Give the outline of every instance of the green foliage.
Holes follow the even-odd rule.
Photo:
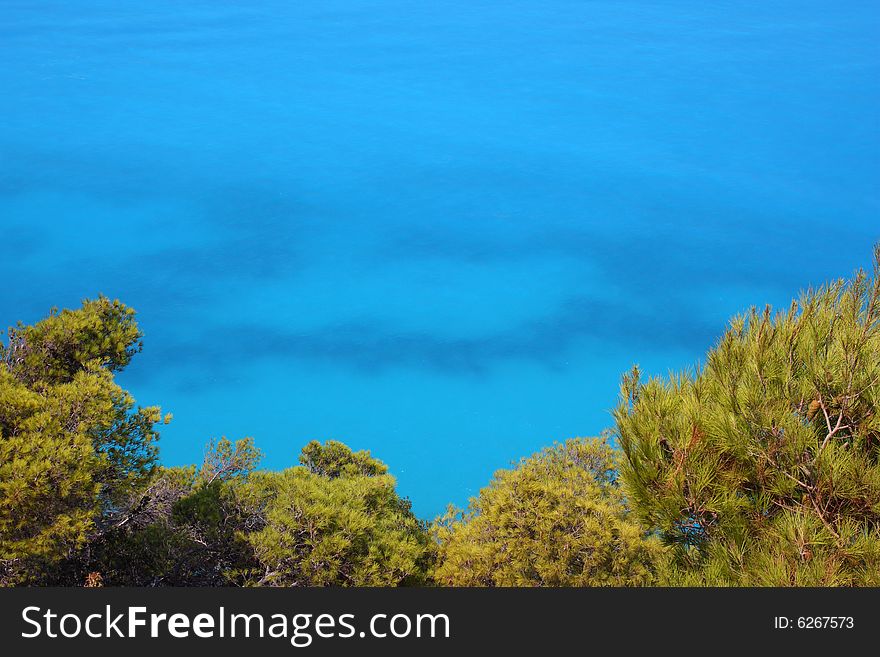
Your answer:
[[[320,465],[321,475],[301,465],[281,472],[255,471],[261,455],[249,438],[234,443],[225,438],[209,444],[202,467],[163,469],[114,516],[111,527],[50,577],[80,584],[91,573],[100,573],[103,584],[140,586],[293,585],[396,585],[424,583],[431,544],[424,525],[413,516],[408,502],[398,497],[386,466],[363,452],[354,452],[339,442],[311,443],[303,450],[303,459]]]
[[[134,400],[113,381],[113,372],[123,369],[140,347],[140,335],[132,311],[118,302],[102,298],[84,301],[81,309],[53,312],[50,317],[32,326],[19,325],[9,330],[8,341],[0,346],[0,583],[30,582],[44,570],[82,546],[99,527],[102,514],[114,507],[152,474],[156,455],[154,425],[161,419],[159,408],[135,408]]]
[[[246,536],[263,568],[263,573],[256,584],[284,586],[310,585],[315,586],[392,586],[425,583],[430,549],[426,526],[412,514],[409,502],[396,495],[394,478],[387,474],[387,467],[364,452],[353,452],[341,443],[329,441],[324,445],[314,442],[304,448],[300,461],[305,465],[276,473],[260,472],[246,491],[248,507],[260,509],[265,524],[262,529]]]
[[[254,446],[253,438],[246,438],[233,443],[225,437],[216,442],[211,441],[208,446],[203,464],[199,474],[202,481],[208,486],[219,479],[221,481],[245,476],[255,469],[262,457],[262,452]]]
[[[49,317],[32,326],[20,324],[8,331],[9,341],[0,354],[7,367],[18,379],[31,386],[39,382],[50,384],[70,381],[77,372],[90,369],[103,368],[111,372],[121,371],[142,348],[142,335],[135,320],[135,311],[118,301],[101,296],[95,300],[85,300],[80,309],[59,311],[53,308]]]
[[[664,380],[641,381],[637,368],[623,380],[622,401],[615,414],[625,460],[622,472],[632,505],[642,519],[676,549],[668,576],[669,583],[732,585],[788,585],[811,586],[880,585],[880,247],[872,279],[861,271],[850,282],[840,281],[806,293],[785,312],[753,311],[733,320],[701,369]]]
[[[388,470],[385,464],[371,457],[369,451],[354,452],[344,444],[333,440],[328,440],[323,445],[317,441],[312,441],[303,448],[299,461],[310,472],[317,475],[331,478],[359,476],[377,476],[387,474]]]
[[[141,335],[132,309],[104,297],[84,301],[80,309],[57,311],[33,326],[17,325],[0,346],[0,585],[30,584],[347,586],[427,584],[485,586],[772,585],[821,586],[880,584],[880,245],[873,273],[806,292],[784,312],[752,311],[733,320],[700,369],[662,379],[643,380],[637,368],[625,378],[615,418],[622,453],[603,439],[576,439],[548,448],[499,473],[464,512],[452,509],[429,530],[399,493],[385,463],[336,441],[306,444],[296,466],[280,472],[256,470],[262,455],[251,439],[211,441],[200,467],[157,468],[155,427],[162,419],[158,407],[142,408],[113,379],[141,349]]]
[[[625,501],[616,478],[617,452],[603,439],[574,439],[547,449],[523,461],[515,469],[497,471],[492,482],[472,500],[468,512],[452,510],[434,526],[439,543],[438,565],[434,575],[439,584],[463,586],[605,586],[646,585],[652,582],[655,565],[663,554],[658,540],[646,536],[641,526],[628,517]]]
[[[238,503],[238,489],[247,486],[248,479],[262,456],[249,437],[233,443],[225,437],[208,445],[202,467],[171,468],[161,469],[145,487],[130,499],[124,510],[116,514],[109,529],[83,553],[68,564],[71,581],[78,582],[89,572],[100,572],[104,584],[138,586],[209,586],[242,584],[250,578],[258,565],[249,546],[240,534],[254,524],[254,519],[244,515]]]

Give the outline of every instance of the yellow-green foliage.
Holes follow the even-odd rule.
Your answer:
[[[261,455],[249,438],[233,443],[225,438],[209,444],[202,467],[162,469],[130,503],[115,527],[90,547],[86,563],[74,565],[73,582],[81,582],[88,572],[101,572],[104,584],[195,586],[234,585],[297,586],[389,586],[425,583],[431,548],[426,527],[411,514],[409,503],[398,496],[386,466],[365,452],[355,452],[335,441],[307,444],[300,459],[304,465],[277,472],[254,470]]]
[[[392,586],[425,582],[429,552],[428,537],[423,524],[411,513],[409,502],[400,498],[395,491],[395,481],[384,464],[370,457],[369,452],[353,452],[341,443],[329,441],[325,446],[312,442],[304,449],[301,460],[305,465],[278,472],[256,472],[238,493],[243,507],[257,508],[262,519],[263,529],[245,534],[263,568],[263,573],[257,583],[265,585],[360,586]]]
[[[658,540],[646,537],[643,529],[628,517],[624,499],[616,480],[617,454],[604,439],[573,439],[545,450],[523,461],[515,469],[497,471],[492,482],[474,498],[467,512],[452,510],[434,526],[440,546],[435,578],[439,584],[462,586],[617,586],[650,584],[653,580],[654,563],[662,555]]]
[[[396,491],[395,481],[381,461],[336,442],[307,444],[297,466],[280,472],[255,470],[261,455],[250,439],[211,442],[201,467],[156,468],[155,424],[161,420],[159,408],[141,408],[113,379],[140,349],[141,334],[131,309],[103,297],[52,315],[33,326],[17,325],[0,346],[0,583],[212,586],[216,585],[345,586],[427,584],[481,586],[765,585],[880,585],[880,246],[874,273],[806,292],[786,312],[755,311],[735,319],[697,371],[643,382],[637,369],[625,378],[615,418],[622,453],[604,439],[576,439],[550,447],[497,474],[463,512],[452,509],[429,530]]]
[[[7,343],[0,346],[0,583],[26,582],[82,545],[95,529],[102,512],[116,504],[152,472],[155,455],[153,425],[160,419],[158,408],[135,409],[131,396],[114,383],[112,372],[122,369],[138,349],[140,336],[132,310],[103,297],[85,302],[80,310],[57,312],[36,325],[10,328]]]
[[[83,387],[75,383],[60,385],[49,394],[40,395],[15,380],[8,371],[0,368],[0,403],[4,410],[0,432],[0,557],[10,569],[15,564],[32,557],[48,558],[65,549],[75,547],[82,543],[99,508],[98,495],[100,488],[96,475],[104,467],[103,458],[95,450],[90,436],[77,426],[69,427],[67,406],[77,402],[89,416],[93,414],[89,396],[80,394]]]
[[[698,372],[642,382],[637,371],[625,378],[616,418],[625,460],[622,472],[633,507],[650,527],[656,528],[676,550],[669,577],[670,583],[750,585],[880,585],[880,248],[873,279],[860,272],[851,282],[840,281],[806,293],[786,311],[774,314],[769,309],[736,318]]]

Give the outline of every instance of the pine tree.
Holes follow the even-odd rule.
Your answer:
[[[107,515],[154,472],[156,454],[154,425],[161,419],[158,407],[136,408],[133,398],[114,382],[113,374],[123,369],[141,348],[141,334],[131,310],[119,302],[102,297],[84,301],[80,310],[53,311],[48,318],[32,326],[19,325],[9,330],[7,343],[0,345],[0,584],[24,583],[42,575],[43,571],[83,546]]]
[[[330,441],[322,445],[314,441],[304,448],[300,460],[303,465],[278,472],[257,472],[237,493],[240,505],[261,519],[259,527],[244,534],[264,570],[254,584],[276,586],[399,586],[425,583],[432,551],[425,524],[412,513],[409,501],[399,497],[395,489],[395,479],[387,473],[387,466],[364,452],[354,452],[342,443]]]
[[[243,533],[261,525],[262,518],[239,503],[240,490],[247,487],[249,478],[262,456],[250,437],[233,442],[225,437],[208,443],[201,466],[159,468],[153,477],[142,486],[115,515],[111,526],[49,576],[68,584],[79,584],[91,573],[99,573],[105,586],[221,586],[240,585],[250,581],[259,570],[259,565]]]
[[[453,508],[434,526],[439,544],[438,563],[434,576],[438,584],[461,586],[618,586],[651,584],[655,566],[662,554],[659,542],[649,537],[638,523],[630,518],[617,479],[618,454],[605,439],[572,439],[563,444],[558,444],[521,461],[515,469],[498,471],[492,481],[463,513]]]
[[[614,414],[625,459],[621,470],[630,501],[642,520],[675,548],[667,581],[676,584],[831,586],[835,585],[880,585],[880,246],[876,247],[873,277],[859,271],[851,281],[838,281],[804,293],[783,312],[754,310],[734,319],[701,368],[664,379],[642,381],[637,367],[623,381],[620,405]]]

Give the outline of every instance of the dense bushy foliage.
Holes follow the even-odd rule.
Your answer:
[[[340,442],[311,443],[303,449],[299,466],[280,472],[255,471],[261,455],[250,439],[211,441],[200,467],[160,468],[156,466],[155,424],[161,420],[159,408],[137,409],[131,396],[114,382],[113,373],[121,371],[141,348],[141,334],[131,309],[102,297],[85,301],[80,309],[55,312],[36,325],[11,328],[0,350],[0,584],[134,585],[138,586],[285,585],[393,585],[425,583],[432,551],[426,526],[412,514],[409,502],[400,498],[385,465],[365,452],[354,452]]]
[[[674,377],[643,380],[637,368],[624,379],[620,403],[615,412],[617,448],[608,439],[576,439],[550,447],[497,474],[464,511],[452,509],[430,527],[414,515],[382,461],[335,441],[305,445],[296,466],[277,472],[256,469],[262,455],[250,439],[211,441],[199,466],[165,468],[157,466],[156,427],[163,419],[157,407],[141,408],[113,379],[142,348],[134,311],[104,297],[85,301],[79,310],[54,311],[40,323],[12,327],[0,348],[0,585],[34,584],[172,586],[388,586],[424,584],[486,586],[773,585],[880,585],[880,246],[873,272],[806,292],[784,312],[753,311],[734,319],[701,368]]]
[[[84,545],[101,527],[103,519],[153,472],[156,453],[154,425],[161,419],[158,407],[136,408],[132,397],[115,383],[111,374],[124,368],[140,347],[140,334],[131,309],[103,297],[85,302],[80,310],[57,312],[33,326],[20,325],[9,330],[7,343],[0,345],[0,583],[28,583]]]
[[[411,513],[410,503],[396,495],[394,478],[387,474],[387,467],[364,452],[353,452],[341,443],[330,441],[323,445],[313,442],[304,449],[300,461],[306,465],[279,472],[260,472],[248,490],[248,504],[261,510],[263,520],[261,529],[246,536],[264,570],[258,583],[284,586],[315,585],[361,586],[372,585],[388,586],[425,583],[430,553],[426,526]]]
[[[409,502],[400,498],[385,465],[363,452],[353,452],[340,442],[310,443],[304,451],[303,461],[310,457],[341,466],[333,477],[298,466],[279,472],[254,470],[261,456],[249,438],[233,443],[225,438],[210,444],[201,468],[162,468],[145,489],[131,499],[127,511],[117,518],[113,526],[48,577],[78,584],[91,573],[100,573],[104,585],[243,586],[387,586],[425,583],[431,554],[426,526],[411,513]],[[361,474],[362,467],[378,474]]]
[[[880,248],[873,279],[860,272],[851,282],[840,281],[806,293],[786,311],[774,314],[768,309],[736,318],[698,371],[663,380],[641,381],[637,369],[624,380],[621,406],[615,412],[625,459],[622,471],[633,505],[642,519],[677,550],[669,578],[672,583],[751,585],[880,585]]]
[[[234,442],[224,438],[209,444],[201,467],[161,468],[143,488],[132,495],[124,509],[114,516],[106,531],[63,564],[61,575],[71,584],[83,581],[91,573],[100,573],[102,583],[109,585],[153,586],[205,586],[246,584],[260,567],[243,535],[261,520],[249,514],[238,502],[239,490],[246,485],[261,456],[250,438]]]
[[[639,524],[629,519],[624,498],[617,480],[617,453],[605,439],[573,439],[546,449],[520,463],[515,469],[498,471],[491,483],[473,500],[466,512],[451,510],[436,528],[439,544],[438,565],[434,576],[439,584],[464,586],[606,586],[647,585],[653,581],[655,565],[662,549],[656,539],[649,537]]]

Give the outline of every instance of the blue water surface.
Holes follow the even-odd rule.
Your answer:
[[[121,379],[142,404],[159,403],[176,418],[162,433],[162,459],[169,465],[198,462],[209,438],[254,436],[270,468],[286,467],[309,439],[339,439],[386,460],[419,515],[430,517],[478,492],[495,470],[556,440],[597,433],[610,424],[621,373],[637,362],[652,374],[692,366],[719,335],[728,316],[754,304],[785,304],[801,288],[870,264],[870,244],[880,237],[880,5],[874,0],[657,1],[375,0],[186,0],[1,0],[0,21],[0,324],[38,320],[54,305],[70,307],[102,291],[135,307],[146,335],[144,351]]]

